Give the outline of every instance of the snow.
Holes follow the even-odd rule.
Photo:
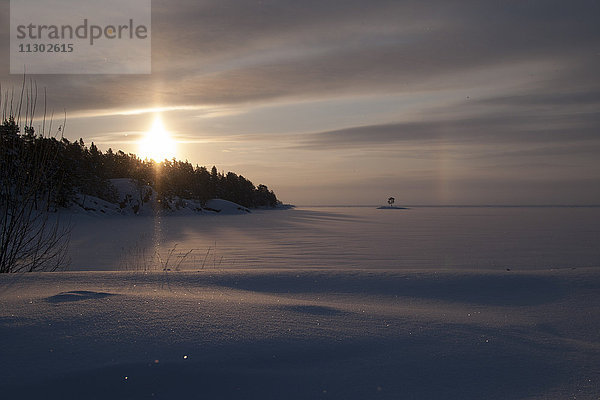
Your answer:
[[[250,213],[251,211],[245,207],[239,205],[233,202],[221,199],[212,199],[207,202],[204,208],[205,210],[212,211],[217,213],[230,215],[243,214]]]
[[[518,273],[511,272],[437,271],[284,269],[216,270],[193,272],[72,272],[1,276],[0,346],[3,368],[0,385],[4,398],[240,398],[341,399],[398,398],[491,399],[594,398],[599,394],[600,362],[600,276],[595,269],[584,269]]]
[[[141,184],[132,179],[126,178],[122,178],[118,179],[111,179],[110,182],[115,189],[116,190],[120,209],[122,214],[153,215],[155,210],[159,209],[160,205],[157,201],[157,193],[151,186],[147,185]],[[148,201],[143,200],[147,196]]]
[[[600,392],[600,281],[597,210],[570,209],[534,210],[457,209],[447,210],[413,208],[409,213],[382,213],[374,209],[300,209],[284,211],[240,210],[230,202],[216,201],[206,206],[223,211],[158,213],[150,215],[72,211],[74,227],[71,254],[75,271],[0,276],[0,396],[4,399],[139,399],[143,398],[294,399],[598,399]],[[163,260],[168,249],[175,249],[173,260],[195,248],[178,272],[171,262],[167,272],[145,257],[160,251]]]
[[[182,216],[200,214],[209,214],[233,215],[251,213],[249,209],[233,202],[221,199],[211,199],[204,206],[198,200],[182,199],[176,196],[167,202],[166,206],[159,202],[156,191],[151,186],[140,184],[131,178],[118,178],[109,180],[116,192],[117,198],[116,204],[91,196],[77,194],[74,202],[69,211],[70,213],[94,216],[119,215],[153,216],[159,213]]]

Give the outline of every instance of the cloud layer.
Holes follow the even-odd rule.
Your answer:
[[[532,178],[541,172],[561,168],[570,173],[559,178],[567,182],[571,173],[574,200],[591,201],[586,190],[589,180],[600,179],[599,163],[593,161],[588,150],[600,147],[600,24],[596,23],[600,10],[598,1],[406,1],[360,0],[320,1],[153,0],[153,74],[148,76],[35,76],[39,87],[48,86],[52,104],[58,109],[66,108],[71,114],[100,115],[115,114],[110,129],[93,128],[77,136],[110,140],[118,124],[125,131],[140,131],[139,119],[115,115],[128,110],[170,106],[180,137],[205,143],[209,137],[236,136],[246,143],[243,154],[214,145],[214,152],[233,151],[231,158],[212,156],[212,160],[251,170],[260,174],[266,162],[259,159],[267,147],[284,153],[281,159],[302,161],[310,153],[325,166],[325,157],[342,158],[347,152],[364,151],[356,156],[369,174],[363,180],[377,183],[380,158],[365,155],[374,152],[386,159],[404,157],[406,147],[428,159],[431,149],[443,147],[459,160],[490,158],[487,164],[480,162],[445,168],[444,180],[461,179],[460,187],[467,187],[469,166],[490,171],[489,179],[512,180],[492,172],[492,165],[529,165]],[[8,76],[8,59],[0,64],[3,89],[19,83],[19,76]],[[8,0],[0,1],[0,26],[8,27]],[[341,161],[337,166],[327,163],[334,181],[349,165]],[[8,41],[7,28],[0,31],[0,46],[7,55]],[[276,105],[286,121],[264,111]],[[236,111],[211,115],[210,108]],[[550,190],[539,190],[541,202]],[[400,159],[395,165],[411,169]],[[317,106],[326,103],[327,115]]]

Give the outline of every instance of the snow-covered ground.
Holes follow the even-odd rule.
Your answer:
[[[374,209],[303,209],[280,211],[255,210],[235,216],[236,206],[217,202],[216,206],[229,206],[229,212],[137,215],[73,211],[72,271],[0,276],[0,399],[135,399],[142,398],[293,399],[598,399],[600,395],[600,282],[598,209],[413,209],[391,214]],[[168,260],[168,249],[176,249]]]
[[[0,387],[2,398],[109,399],[119,398],[370,399],[597,399],[600,391],[600,274],[594,269],[580,268],[540,272],[410,271],[376,270],[371,271],[306,269],[282,270],[208,270],[197,272],[72,272],[1,276],[0,343],[1,364]]]
[[[213,199],[202,205],[199,201],[174,197],[165,205],[159,203],[156,191],[151,186],[141,184],[132,179],[126,178],[110,179],[111,184],[115,191],[116,202],[112,203],[96,197],[78,194],[74,202],[66,212],[68,214],[104,217],[109,216],[124,216],[128,215],[143,216],[154,216],[158,214],[185,216],[200,214],[208,214],[233,215],[251,213],[249,209],[233,202],[221,199]]]

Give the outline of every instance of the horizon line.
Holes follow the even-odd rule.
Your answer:
[[[600,204],[408,204],[406,205],[399,205],[396,207],[431,208],[448,208],[452,207],[459,208],[463,207],[464,208],[599,208]],[[360,204],[301,204],[293,206],[298,207],[375,207],[379,207],[383,204],[372,204],[368,205]]]

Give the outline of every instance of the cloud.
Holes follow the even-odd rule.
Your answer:
[[[590,88],[590,91],[584,92],[580,91],[576,92],[569,92],[563,93],[559,92],[524,94],[515,94],[507,96],[497,96],[481,102],[493,105],[528,106],[591,106],[596,107],[600,106],[600,91],[596,91],[595,88]]]
[[[365,0],[153,0],[153,74],[146,76],[34,75],[39,88],[47,87],[50,108],[73,115],[66,132],[109,145],[131,141],[149,124],[147,113],[160,112],[195,162],[245,165],[259,162],[263,169],[253,169],[260,176],[294,186],[296,196],[319,185],[322,198],[334,203],[342,191],[348,199],[362,186],[365,203],[380,188],[387,188],[376,195],[385,198],[390,180],[396,180],[398,189],[414,190],[414,199],[433,198],[442,185],[455,186],[438,201],[489,200],[506,196],[506,201],[580,198],[588,202],[598,198],[597,184],[599,171],[594,156],[600,146],[600,80],[600,24],[596,23],[600,8],[598,1],[525,1],[435,0],[431,1]],[[21,76],[8,76],[8,59],[0,59],[0,79],[4,90],[20,86]],[[0,26],[8,27],[9,1],[0,0]],[[7,28],[0,30],[0,50],[8,54]],[[382,171],[393,171],[392,176],[382,176]]]
[[[600,112],[581,114],[524,116],[508,115],[486,115],[460,119],[430,120],[366,126],[359,126],[302,135],[299,147],[317,150],[328,150],[336,148],[377,146],[410,142],[417,142],[425,145],[429,142],[451,143],[498,144],[570,142],[591,140],[600,141],[598,130],[600,123]]]
[[[65,107],[72,112],[82,110],[187,106],[268,102],[286,98],[299,99],[358,95],[368,93],[394,93],[468,86],[468,76],[503,65],[531,65],[530,69],[521,69],[519,78],[529,76],[532,81],[553,79],[546,72],[534,70],[538,62],[552,63],[555,69],[586,70],[589,77],[599,64],[597,41],[600,35],[596,19],[598,3],[589,1],[568,4],[561,1],[535,2],[501,2],[456,1],[416,2],[343,0],[339,1],[235,1],[153,0],[153,75],[146,76],[35,76],[40,86],[48,86],[53,104],[60,109]],[[568,86],[577,85],[578,77],[564,74],[562,82]],[[3,35],[0,43],[5,50],[9,43]],[[8,1],[2,1],[0,8],[7,11]],[[18,82],[18,77],[8,78],[9,84]],[[467,75],[461,80],[455,81],[458,74]]]

